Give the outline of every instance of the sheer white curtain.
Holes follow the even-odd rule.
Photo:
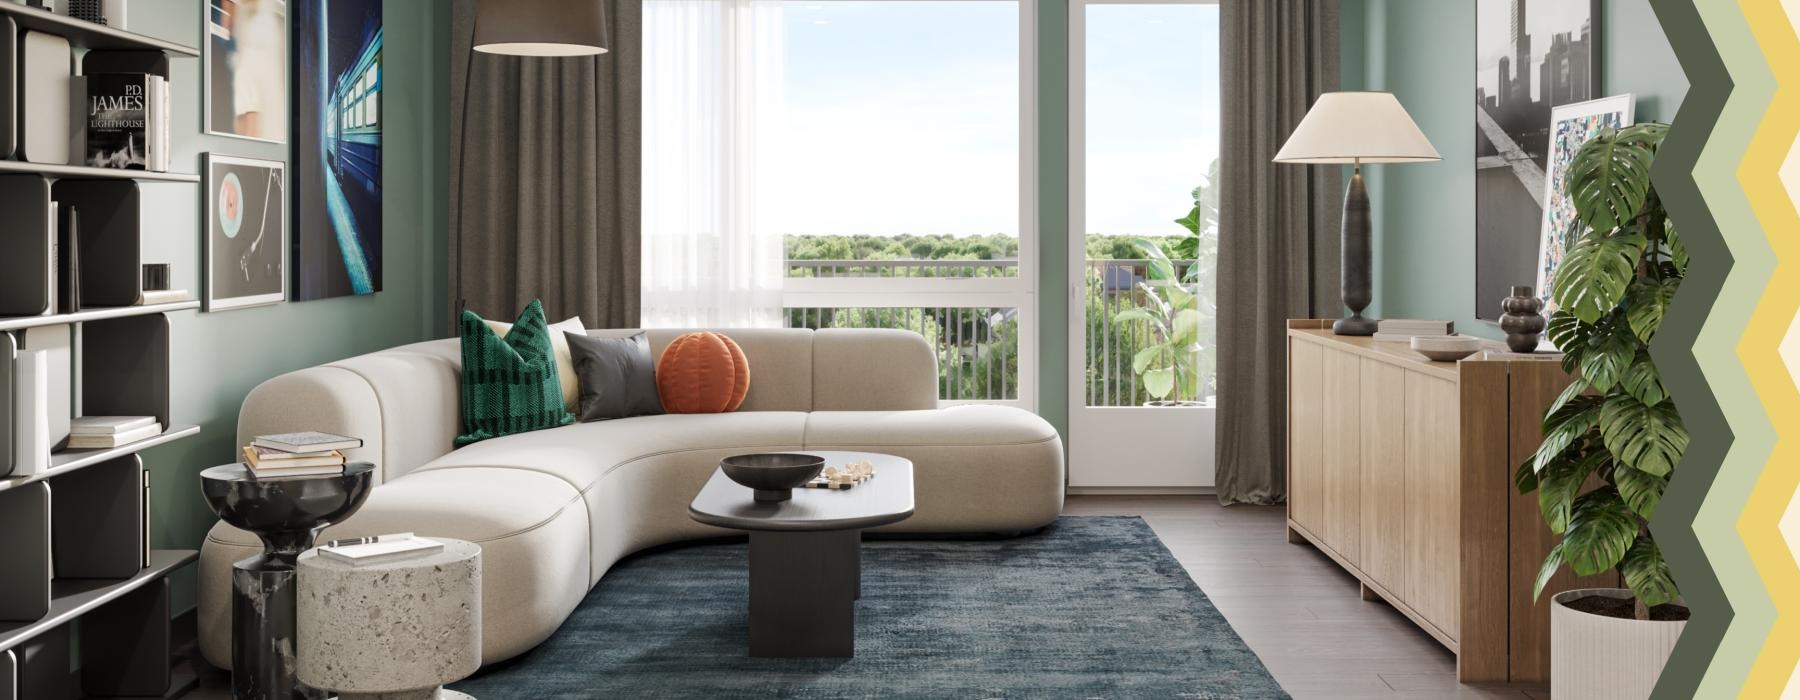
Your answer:
[[[782,5],[773,0],[646,0],[643,5],[644,49],[643,101],[642,320],[643,327],[765,327],[781,325],[782,283],[785,271],[783,237],[758,216],[758,181],[772,170],[763,157],[770,153],[783,102]]]

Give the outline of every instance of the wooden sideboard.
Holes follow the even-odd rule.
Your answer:
[[[1544,410],[1571,380],[1555,360],[1496,356],[1484,351],[1456,363],[1427,361],[1404,344],[1331,334],[1329,320],[1295,320],[1288,325],[1288,540],[1312,544],[1359,579],[1364,599],[1386,601],[1457,655],[1459,679],[1465,682],[1543,682],[1549,679],[1549,592],[1577,587],[1618,585],[1616,576],[1577,577],[1564,569],[1546,588],[1545,604],[1532,601],[1533,582],[1542,559],[1556,540],[1539,517],[1536,497],[1519,495],[1512,482],[1516,468],[1537,450]]]

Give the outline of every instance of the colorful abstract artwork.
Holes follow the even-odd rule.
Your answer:
[[[375,293],[382,289],[382,2],[378,0],[293,0],[292,9],[295,41],[294,64],[296,95],[295,135],[292,160],[296,170],[292,267],[294,299],[298,301]]]
[[[1536,284],[1539,294],[1546,299],[1545,315],[1557,309],[1549,284],[1576,235],[1571,234],[1571,226],[1576,220],[1576,211],[1568,193],[1568,172],[1575,155],[1586,142],[1606,128],[1616,129],[1633,123],[1633,97],[1629,94],[1557,107],[1553,110],[1549,131],[1548,160],[1544,193],[1545,210],[1539,239]]]

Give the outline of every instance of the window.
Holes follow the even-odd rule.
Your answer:
[[[718,308],[774,326],[903,328],[920,332],[938,349],[944,400],[1004,401],[1032,405],[1035,374],[1034,211],[1035,170],[1026,147],[1032,116],[1025,33],[1032,4],[1006,0],[648,0],[645,5],[644,150],[644,313],[646,325],[716,325],[705,313]]]

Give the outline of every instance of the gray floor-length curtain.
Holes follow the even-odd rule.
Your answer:
[[[1216,440],[1216,490],[1221,503],[1276,503],[1285,498],[1285,321],[1291,318],[1338,317],[1342,171],[1338,166],[1275,165],[1271,159],[1320,93],[1336,90],[1339,82],[1338,0],[1221,0],[1221,83],[1220,239],[1218,246],[1218,326]]]
[[[451,171],[449,181],[449,310],[452,315],[465,306],[487,318],[510,320],[532,299],[541,298],[551,323],[578,314],[589,327],[636,327],[639,317],[640,234],[641,0],[570,0],[605,2],[609,36],[608,53],[582,58],[525,58],[472,52],[475,0],[456,0],[453,24],[451,92]]]

